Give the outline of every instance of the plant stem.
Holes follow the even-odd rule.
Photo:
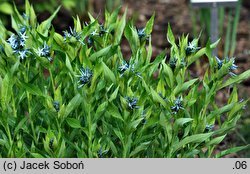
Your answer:
[[[35,141],[35,144],[38,144],[37,136],[36,135],[34,126],[33,121],[31,117],[31,111],[32,113],[31,106],[31,101],[30,96],[28,91],[26,91],[27,100],[28,104],[28,115],[30,122],[32,131],[33,137]],[[27,66],[26,70],[27,69],[24,79],[25,77],[25,82],[28,83],[29,83],[29,71],[30,63],[28,60]]]
[[[49,68],[49,72],[51,80],[53,91],[54,96],[55,94],[55,85],[52,72],[51,69],[52,68]]]
[[[15,119],[17,117],[17,113],[15,105],[15,101],[13,89],[12,89],[11,93],[12,101],[13,112]]]
[[[9,127],[9,125],[7,125],[6,131],[8,136],[10,147],[8,153],[8,157],[12,157],[11,153],[13,153],[13,143],[10,130]]]

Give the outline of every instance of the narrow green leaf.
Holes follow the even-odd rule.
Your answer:
[[[130,47],[132,51],[133,55],[137,55],[136,54],[140,45],[140,43],[137,31],[135,28],[134,26],[133,28],[132,22],[129,22],[126,26],[124,32],[124,34],[129,43]]]
[[[195,83],[198,79],[198,78],[194,79],[193,79],[187,82],[186,82],[183,84],[179,86],[179,84],[174,90],[174,94],[177,95],[180,93],[185,91]]]
[[[63,101],[61,91],[61,85],[59,85],[56,89],[54,95],[54,100],[59,102],[61,105]]]
[[[0,146],[4,146],[8,143],[7,140],[1,139],[0,140]]]
[[[227,105],[226,105],[218,109],[216,109],[216,110],[211,112],[207,117],[208,120],[212,119],[217,116],[222,114],[223,113],[230,111],[236,104],[237,103],[232,103]]]
[[[243,146],[235,147],[231,148],[218,153],[218,154],[215,155],[216,158],[220,158],[229,154],[236,153],[245,149],[246,149],[250,148],[250,145],[245,145],[247,146]]]
[[[89,58],[89,60],[94,61],[98,58],[101,57],[102,57],[107,55],[111,49],[112,45],[110,45],[92,54]]]
[[[164,62],[165,62],[166,54],[166,50],[162,51],[159,55],[157,55],[155,59],[151,64],[156,65],[157,65],[158,67],[159,63]],[[163,64],[165,63],[161,63]]]
[[[31,156],[35,158],[46,158],[44,156],[38,153],[31,153]]]
[[[152,44],[152,40],[151,42],[152,38],[150,35],[149,38],[147,52],[146,64],[149,64],[151,60],[153,51]]]
[[[110,140],[109,139],[108,143],[114,155],[114,156],[118,156],[118,152],[116,151],[118,151],[116,145]]]
[[[16,21],[17,19],[17,23],[24,23],[23,17],[22,16],[19,12],[15,4],[14,5],[14,14],[13,14]]]
[[[25,122],[27,121],[28,117],[24,117],[17,125],[15,128],[14,133],[16,135],[20,129],[24,127]]]
[[[33,6],[31,6],[30,9],[30,23],[32,27],[36,27],[37,19],[36,21],[36,16]]]
[[[201,49],[194,55],[189,58],[188,65],[186,66],[189,66],[198,59],[202,57],[206,52],[206,48],[203,48]],[[214,43],[210,45],[211,50],[212,49],[216,48],[219,43],[220,39],[218,40]]]
[[[66,66],[73,75],[74,73],[70,60],[68,55],[66,53]]]
[[[89,13],[88,14],[89,18],[91,22],[91,23],[95,22],[95,18]]]
[[[228,119],[230,120],[236,117],[234,116],[240,111],[242,111],[244,106],[246,106],[246,105],[248,101],[249,100],[247,100],[242,102],[236,103],[236,105],[234,105],[234,107],[229,111],[228,115]]]
[[[117,107],[113,104],[109,104],[107,108],[108,113],[113,117],[123,121],[123,119]]]
[[[135,148],[130,154],[130,157],[138,157],[136,155],[142,151],[145,151],[151,142],[150,141],[142,143]]]
[[[78,32],[80,32],[82,29],[80,20],[78,15],[77,14],[77,18],[75,22],[76,30]]]
[[[61,34],[55,33],[54,33],[53,37],[56,42],[59,46],[63,48],[64,41],[63,36],[59,35]]]
[[[116,83],[116,79],[114,74],[107,66],[103,61],[102,64],[104,72],[104,76],[109,79],[115,84]]]
[[[182,126],[187,123],[191,122],[194,120],[191,118],[180,118],[176,120],[174,124],[174,127],[178,127]]]
[[[9,74],[6,74],[2,82],[1,89],[0,87],[1,101],[2,109],[5,110],[9,102],[11,97],[10,92],[11,94],[11,84]]]
[[[17,61],[16,62],[11,68],[11,73],[13,76],[16,71],[17,71],[20,64],[20,61],[19,60]]]
[[[174,83],[174,77],[172,69],[164,62],[163,64],[162,62],[163,67],[163,71],[165,76],[165,78],[169,87],[172,89],[173,89]]]
[[[218,88],[219,89],[221,89],[228,86],[233,84],[242,82],[244,80],[248,79],[250,76],[250,70],[248,70],[246,71],[241,74],[236,76],[237,77],[232,77],[226,81],[227,82],[221,84]]]
[[[184,139],[173,146],[173,153],[180,149],[184,146],[190,143],[199,143],[203,142],[208,139],[208,138],[212,136],[213,133],[206,133],[202,134],[198,134],[189,136],[185,138]]]
[[[63,139],[60,146],[60,149],[59,149],[57,157],[60,158],[66,157],[65,156],[65,151],[66,147],[65,144],[65,140]]]
[[[34,85],[30,83],[20,82],[21,86],[28,92],[31,94],[39,96],[43,96],[43,94],[39,87]]]
[[[175,46],[175,38],[171,28],[170,24],[168,24],[167,37],[168,42],[173,46],[174,44]]]
[[[95,113],[95,117],[96,121],[106,110],[108,105],[108,102],[106,101],[104,102],[97,107],[99,108],[97,108]]]
[[[213,145],[217,145],[223,141],[226,136],[226,134],[221,136],[220,136],[213,139],[207,143],[206,142],[206,147],[213,146]]]
[[[135,130],[140,123],[142,122],[143,118],[140,118],[134,121],[129,124],[129,127]]]
[[[78,94],[73,98],[72,98],[70,102],[68,104],[65,109],[64,118],[65,118],[75,109],[81,104],[82,100],[82,98],[80,94]]]
[[[200,150],[194,149],[192,151],[188,152],[186,152],[182,158],[195,158],[197,154],[198,155],[200,152]]]
[[[12,57],[13,53],[13,51],[11,47],[8,43],[4,41],[3,43],[4,45],[4,49],[7,56],[8,57]]]
[[[66,121],[70,127],[75,128],[81,128],[81,126],[80,121],[74,118],[66,118]]]
[[[231,130],[236,127],[235,126],[233,123],[229,123],[231,124],[228,124],[224,127],[214,131],[213,134],[213,136],[217,135],[220,136],[226,134]]]
[[[25,14],[28,16],[30,16],[30,6],[31,8],[29,1],[30,0],[25,0]],[[28,20],[27,18],[26,21]]]
[[[112,100],[116,99],[119,89],[119,85],[111,95],[109,99],[109,102],[114,101]]]
[[[146,24],[145,31],[145,32],[147,35],[151,34],[151,33],[153,29],[154,20],[155,16],[155,13],[154,13]]]
[[[166,109],[167,105],[166,103],[159,95],[158,93],[157,95],[157,93],[151,86],[150,91],[151,89],[151,94],[153,98],[154,101],[159,103],[165,107]]]
[[[126,9],[121,19],[117,24],[115,32],[115,43],[118,44],[120,43],[123,33],[124,29],[126,25],[126,21],[127,9]]]
[[[38,26],[37,31],[42,35],[45,37],[49,36],[48,35],[48,31],[51,26],[51,23],[54,18],[60,9],[60,7],[58,7],[55,11],[48,19],[44,21]]]
[[[150,93],[150,91],[149,87],[145,81],[146,80],[142,79],[142,84],[143,88],[148,92],[146,93]]]
[[[124,139],[122,134],[120,130],[116,128],[112,129],[114,130],[114,132],[118,138],[119,138],[122,143],[123,143]]]

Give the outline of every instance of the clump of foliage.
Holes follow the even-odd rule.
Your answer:
[[[218,42],[212,44],[208,42],[205,48],[198,48],[198,38],[188,44],[188,36],[183,36],[176,41],[169,25],[167,32],[167,39],[171,45],[169,62],[166,58],[166,51],[160,54],[151,62],[152,53],[151,36],[153,26],[154,14],[143,29],[138,29],[130,22],[126,22],[126,11],[122,17],[118,16],[119,9],[111,13],[105,12],[105,23],[101,24],[89,14],[90,22],[81,22],[78,17],[74,18],[74,24],[62,35],[55,31],[51,23],[59,9],[48,19],[39,24],[32,6],[26,0],[26,8],[25,15],[21,15],[16,9],[11,19],[14,32],[8,31],[0,23],[0,95],[1,99],[0,116],[0,157],[7,157],[170,157],[218,157],[244,149],[249,146],[234,147],[215,155],[214,149],[225,137],[230,130],[234,128],[242,113],[246,102],[238,100],[236,84],[250,76],[250,70],[238,75],[229,76],[237,67],[232,59],[221,60],[211,55],[211,50],[217,46]],[[208,58],[209,63],[202,78],[195,78],[191,76],[190,65],[204,55]],[[216,103],[215,98],[219,90],[228,89],[228,102],[220,108]],[[127,62],[121,51],[121,40],[124,35],[131,47],[131,58]]]

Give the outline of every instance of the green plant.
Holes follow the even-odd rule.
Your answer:
[[[164,51],[151,62],[152,52],[151,35],[154,19],[154,14],[147,23],[144,29],[137,30],[131,22],[126,22],[126,11],[122,17],[118,17],[119,8],[112,13],[106,11],[104,24],[100,25],[97,19],[89,15],[90,21],[87,25],[80,21],[78,17],[74,18],[74,26],[64,32],[64,36],[57,33],[51,25],[51,21],[59,10],[59,7],[51,17],[39,24],[36,21],[36,16],[32,6],[26,1],[26,13],[22,17],[16,9],[12,17],[12,26],[15,32],[7,31],[4,26],[0,24],[0,43],[1,47],[0,62],[0,95],[1,99],[0,116],[0,157],[7,157],[219,157],[249,147],[248,145],[230,149],[217,154],[213,153],[215,148],[235,126],[240,117],[246,101],[238,101],[236,84],[250,76],[250,70],[236,76],[227,76],[236,68],[233,59],[220,60],[211,55],[211,50],[216,47],[219,41],[212,44],[208,42],[205,48],[198,48],[198,38],[188,44],[188,36],[183,36],[176,41],[169,25],[166,37],[171,45],[170,52],[170,63],[166,62],[166,52]],[[209,61],[203,78],[193,78],[190,72],[190,66],[205,54]],[[228,102],[223,106],[218,106],[215,99],[217,92],[226,89],[233,89],[228,92]],[[121,40],[123,36],[127,39],[131,48],[131,58],[126,62],[121,50]]]
[[[93,12],[95,4],[99,4],[111,11],[115,9],[121,5],[122,1],[120,0],[113,0],[97,1],[95,2],[91,0],[59,0],[61,1],[53,0],[44,0],[42,1],[32,0],[29,2],[34,3],[34,8],[37,12],[41,12],[48,11],[49,13],[53,13],[58,6],[60,5],[64,8],[72,15],[78,14],[79,15],[87,15],[87,12]],[[0,3],[0,12],[4,15],[9,15],[13,14],[14,10],[11,0],[2,0]],[[19,10],[24,9],[24,8],[23,4],[18,4],[16,8]],[[1,20],[7,20],[7,16],[2,17],[1,15]]]

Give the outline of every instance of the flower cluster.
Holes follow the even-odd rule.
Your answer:
[[[97,153],[98,158],[103,158],[103,157],[108,151],[109,150],[104,150],[102,149],[104,148],[100,147],[97,152]]]
[[[124,73],[128,68],[129,70],[129,64],[125,61],[121,62],[123,63],[118,67],[118,69],[121,74],[122,77]]]
[[[142,124],[144,124],[144,126],[147,122],[146,115],[146,111],[144,109],[141,115],[142,117]]]
[[[94,41],[93,38],[93,36],[97,35],[97,30],[95,30],[91,32],[89,38],[88,36],[87,42],[89,46],[92,46]]]
[[[100,147],[97,152],[98,158],[103,158],[103,154],[102,147]]]
[[[186,66],[186,62],[184,58],[182,58],[180,64],[181,68],[185,67]]]
[[[229,75],[233,77],[237,75],[231,71],[233,71],[237,69],[239,67],[233,63],[235,62],[234,58],[231,58],[231,59],[227,57],[223,60],[221,60],[217,57],[214,58],[216,58],[217,66],[218,71],[223,65],[224,64],[225,64],[231,61],[232,59],[232,63],[229,67],[228,72],[229,70]]]
[[[26,37],[26,32],[20,32],[16,35],[17,34],[12,34],[7,40],[7,41],[10,45],[13,50],[14,53],[18,54],[18,57],[21,59],[23,59],[27,57],[29,52],[26,48],[25,50],[26,40],[28,37],[27,35]]]
[[[188,46],[186,48],[186,54],[187,56],[195,52],[201,48],[196,46],[198,45],[197,44],[195,40],[191,41],[193,42],[189,42]]]
[[[81,36],[82,32],[77,32],[75,28],[73,30],[70,26],[70,31],[69,32],[67,31],[63,31],[64,35],[64,41],[65,41],[69,38],[73,37],[83,45],[85,44],[80,40],[81,38]]]
[[[177,60],[174,56],[173,58],[170,58],[169,63],[170,68],[174,71],[177,65]],[[184,58],[182,58],[179,64],[179,67],[182,68],[186,66],[186,63]]]
[[[94,41],[92,37],[88,37],[87,42],[88,46],[92,46],[93,45],[93,41]]]
[[[206,133],[207,132],[211,131],[214,127],[214,125],[209,125],[207,124],[205,128]]]
[[[217,68],[218,70],[222,67],[223,63],[224,62],[217,57],[215,57],[216,59],[217,64]]]
[[[49,141],[49,145],[50,149],[53,149],[54,139],[55,138],[51,138]]]
[[[119,76],[122,77],[127,70],[131,70],[131,72],[135,74],[137,76],[141,78],[142,78],[139,72],[135,72],[135,65],[131,63],[129,64],[125,61],[121,62],[123,63],[118,67],[118,71],[119,71],[121,75]]]
[[[27,54],[31,52],[26,49],[24,49],[19,51],[18,50],[18,55],[19,53],[18,57],[23,60],[25,58],[29,55]]]
[[[38,56],[43,57],[45,57],[50,61],[54,60],[50,57],[51,52],[50,54],[50,48],[45,42],[42,47],[38,48],[37,51]]]
[[[25,12],[24,14],[23,12],[22,17],[24,20],[24,24],[18,24],[19,30],[21,33],[25,33],[29,27],[30,29],[31,27],[32,26],[27,26],[26,21],[27,20],[31,19],[30,18]]]
[[[175,58],[170,58],[169,64],[171,69],[174,70],[176,67],[177,59]]]
[[[160,92],[161,93],[158,93],[160,97],[164,100],[167,100],[167,98],[163,96],[164,95]]]
[[[145,32],[145,28],[141,29],[137,29],[137,33],[140,40],[144,38],[148,39],[148,36]]]
[[[242,108],[244,111],[246,109],[246,105],[243,105]],[[242,99],[238,102],[241,103],[245,100],[243,99]]]
[[[81,68],[80,71],[80,75],[77,76],[80,77],[79,82],[78,80],[79,85],[78,88],[80,88],[84,86],[86,84],[90,82],[93,75],[93,73],[89,68],[83,69],[85,68]]]
[[[19,29],[20,33],[25,33],[27,29],[27,26],[25,25],[21,25],[23,24],[19,25]]]
[[[103,24],[102,24],[100,25],[99,26],[99,36],[101,37],[106,33],[107,33],[106,29],[105,29]]]
[[[180,96],[174,101],[174,106],[171,107],[171,109],[173,113],[173,114],[177,114],[177,112],[181,109],[185,110],[184,109],[183,106],[183,102]]]
[[[103,24],[100,24],[99,27],[99,34],[97,31],[97,29],[96,29],[90,33],[90,35],[87,40],[88,45],[91,46],[93,45],[93,40],[94,42],[93,37],[94,36],[99,35],[101,37],[106,33],[107,33],[106,29],[105,29]],[[88,26],[88,23],[85,23],[86,26]]]
[[[127,103],[128,105],[131,110],[134,109],[138,109],[139,107],[138,105],[137,107],[138,98],[136,97],[126,97]]]
[[[58,113],[60,109],[60,103],[57,101],[53,101],[53,106]]]
[[[232,64],[229,68],[229,74],[232,76],[236,76],[236,74],[231,71],[233,71],[237,69],[239,67],[233,63],[236,61],[233,59],[232,62]],[[231,59],[227,58],[226,57],[226,61],[229,61]]]

